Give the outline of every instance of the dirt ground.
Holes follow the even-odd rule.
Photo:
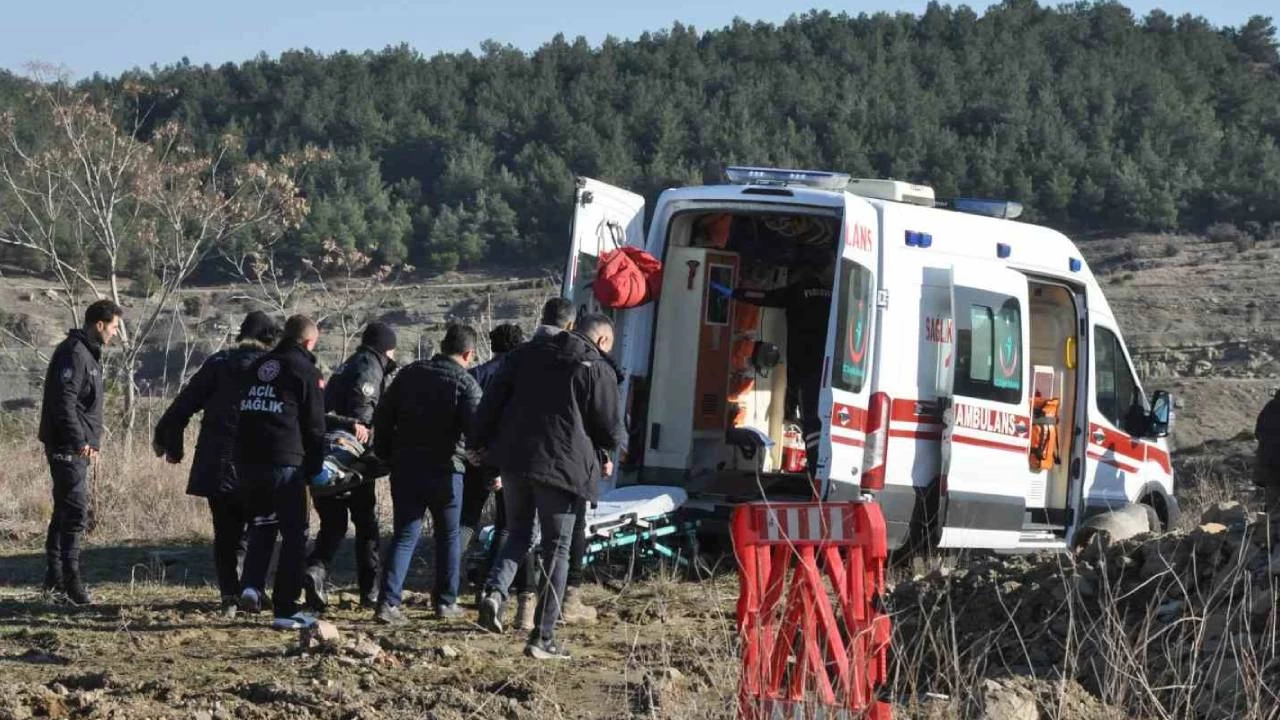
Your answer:
[[[218,617],[206,545],[94,547],[84,559],[98,604],[82,610],[51,604],[37,592],[44,562],[40,553],[12,548],[0,558],[0,720],[40,717],[93,718],[319,718],[349,720],[383,718],[730,718],[738,667],[733,651],[733,608],[738,586],[732,574],[702,583],[678,582],[656,571],[636,582],[608,579],[589,588],[589,600],[602,610],[596,626],[564,629],[563,636],[574,657],[569,662],[541,663],[522,657],[522,636],[486,634],[473,624],[474,616],[448,622],[432,618],[423,595],[412,596],[405,602],[413,623],[405,629],[377,625],[351,594],[338,596],[338,608],[325,615],[342,633],[337,646],[301,651],[298,633],[271,631],[267,614],[227,620]],[[407,584],[412,590],[428,587],[421,561]]]

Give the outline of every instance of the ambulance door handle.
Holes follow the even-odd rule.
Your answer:
[[[1024,422],[1020,422],[1016,425],[1015,429],[1019,435],[1024,435],[1028,433],[1029,429],[1028,425]]]
[[[1095,430],[1091,436],[1092,441],[1096,444],[1101,445],[1105,442],[1106,438],[1105,433],[1100,430]]]

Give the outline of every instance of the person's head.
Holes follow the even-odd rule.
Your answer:
[[[279,335],[279,328],[271,317],[262,311],[251,311],[243,320],[236,338],[236,342],[255,341],[267,346],[275,345]]]
[[[613,347],[614,339],[614,328],[613,321],[605,315],[592,313],[578,319],[576,331],[585,337],[597,347],[604,354],[610,353]]]
[[[453,324],[448,327],[440,346],[440,353],[456,361],[464,367],[470,367],[474,361],[477,350],[477,333],[471,326],[460,324]]]
[[[294,315],[289,317],[285,324],[283,342],[295,344],[309,351],[313,351],[318,340],[319,332],[317,324],[307,316],[301,315]]]
[[[368,324],[362,334],[361,340],[362,344],[389,358],[393,356],[397,343],[396,334],[390,326],[380,322],[374,322]]]
[[[89,305],[85,312],[84,317],[83,329],[89,337],[102,345],[108,345],[116,335],[119,329],[119,320],[122,314],[122,309],[115,303],[108,299],[101,299]]]
[[[497,326],[490,331],[489,336],[491,349],[495,355],[508,352],[524,342],[524,333],[520,326],[513,323],[505,323]]]
[[[565,298],[555,297],[547,301],[542,309],[540,324],[558,327],[563,330],[569,329],[573,326],[576,314],[571,302]]]

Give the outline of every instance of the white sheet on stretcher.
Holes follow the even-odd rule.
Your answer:
[[[594,527],[611,525],[628,516],[643,519],[655,518],[674,511],[683,505],[687,500],[687,493],[683,488],[672,486],[642,485],[634,485],[614,489],[604,494],[594,509],[588,507],[586,518],[588,530]]]

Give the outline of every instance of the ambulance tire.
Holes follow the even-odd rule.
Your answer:
[[[1156,500],[1151,496],[1146,496],[1138,503],[1146,510],[1148,517],[1148,521],[1151,532],[1156,533],[1165,532],[1167,529],[1161,516],[1155,506]]]

